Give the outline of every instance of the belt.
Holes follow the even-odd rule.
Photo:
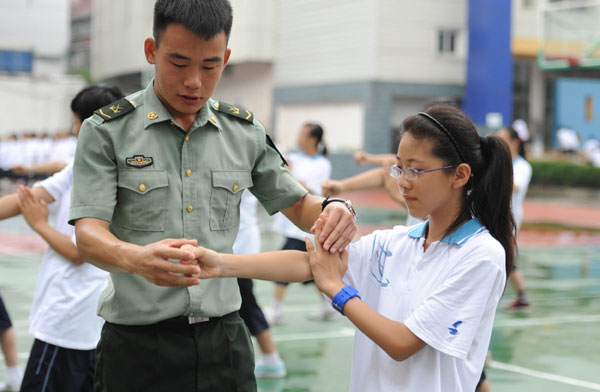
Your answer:
[[[209,317],[203,316],[178,316],[168,319],[159,322],[159,324],[163,323],[168,324],[195,324],[207,322],[211,321],[215,321],[222,318],[226,318],[233,315],[238,312],[233,312],[222,316]]]

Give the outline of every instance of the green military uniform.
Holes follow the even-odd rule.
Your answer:
[[[282,165],[282,160],[276,149],[271,146],[264,129],[247,110],[210,100],[199,112],[188,133],[178,126],[156,95],[151,82],[147,88],[100,110],[83,124],[79,137],[73,172],[74,181],[69,219],[71,223],[80,218],[90,217],[110,221],[109,230],[121,240],[140,245],[144,245],[168,238],[198,239],[198,245],[220,252],[231,253],[239,224],[239,206],[243,189],[250,189],[270,214],[290,206],[307,193]],[[111,273],[112,282],[100,298],[99,313],[108,322],[126,325],[146,325],[182,315],[194,317],[219,317],[238,310],[241,302],[236,278],[205,280],[199,285],[186,288],[158,287],[137,274]]]

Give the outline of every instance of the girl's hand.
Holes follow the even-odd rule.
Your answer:
[[[200,268],[200,272],[198,275],[194,275],[193,277],[203,279],[215,278],[221,276],[222,272],[222,261],[219,253],[203,247],[195,247],[191,245],[184,245],[180,248],[183,250],[190,251],[195,254],[195,259],[189,260],[181,260],[181,264],[191,264],[196,263]]]
[[[20,210],[30,227],[37,231],[41,224],[42,225],[47,224],[48,216],[48,208],[46,202],[41,199],[36,199],[30,188],[26,186],[20,185],[18,189],[18,194],[17,201]]]
[[[332,298],[344,287],[342,278],[346,271],[348,266],[348,253],[345,249],[341,254],[336,253],[332,254],[324,250],[320,242],[316,240],[316,248],[307,236],[305,240],[310,266],[315,283],[320,291]],[[317,229],[315,235],[317,239],[321,229]]]

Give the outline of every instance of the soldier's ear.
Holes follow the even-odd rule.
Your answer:
[[[149,64],[155,64],[156,44],[155,40],[152,38],[147,38],[144,42],[144,51],[146,59]]]

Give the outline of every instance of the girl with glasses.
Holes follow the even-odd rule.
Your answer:
[[[341,254],[331,254],[307,241],[308,252],[276,252],[254,255],[223,255],[201,247],[194,250],[201,269],[201,278],[239,276],[273,280],[301,281],[313,277],[319,289],[331,299],[333,307],[348,318],[358,329],[355,338],[351,382],[351,391],[474,391],[482,371],[491,335],[495,312],[513,264],[515,247],[514,232],[515,227],[510,208],[513,181],[511,158],[504,142],[496,137],[481,138],[471,120],[458,108],[448,105],[435,105],[404,120],[395,168],[391,169],[412,216],[429,216],[427,221],[410,228],[403,226],[373,232],[353,243]],[[323,213],[314,226],[317,238],[327,218]]]

